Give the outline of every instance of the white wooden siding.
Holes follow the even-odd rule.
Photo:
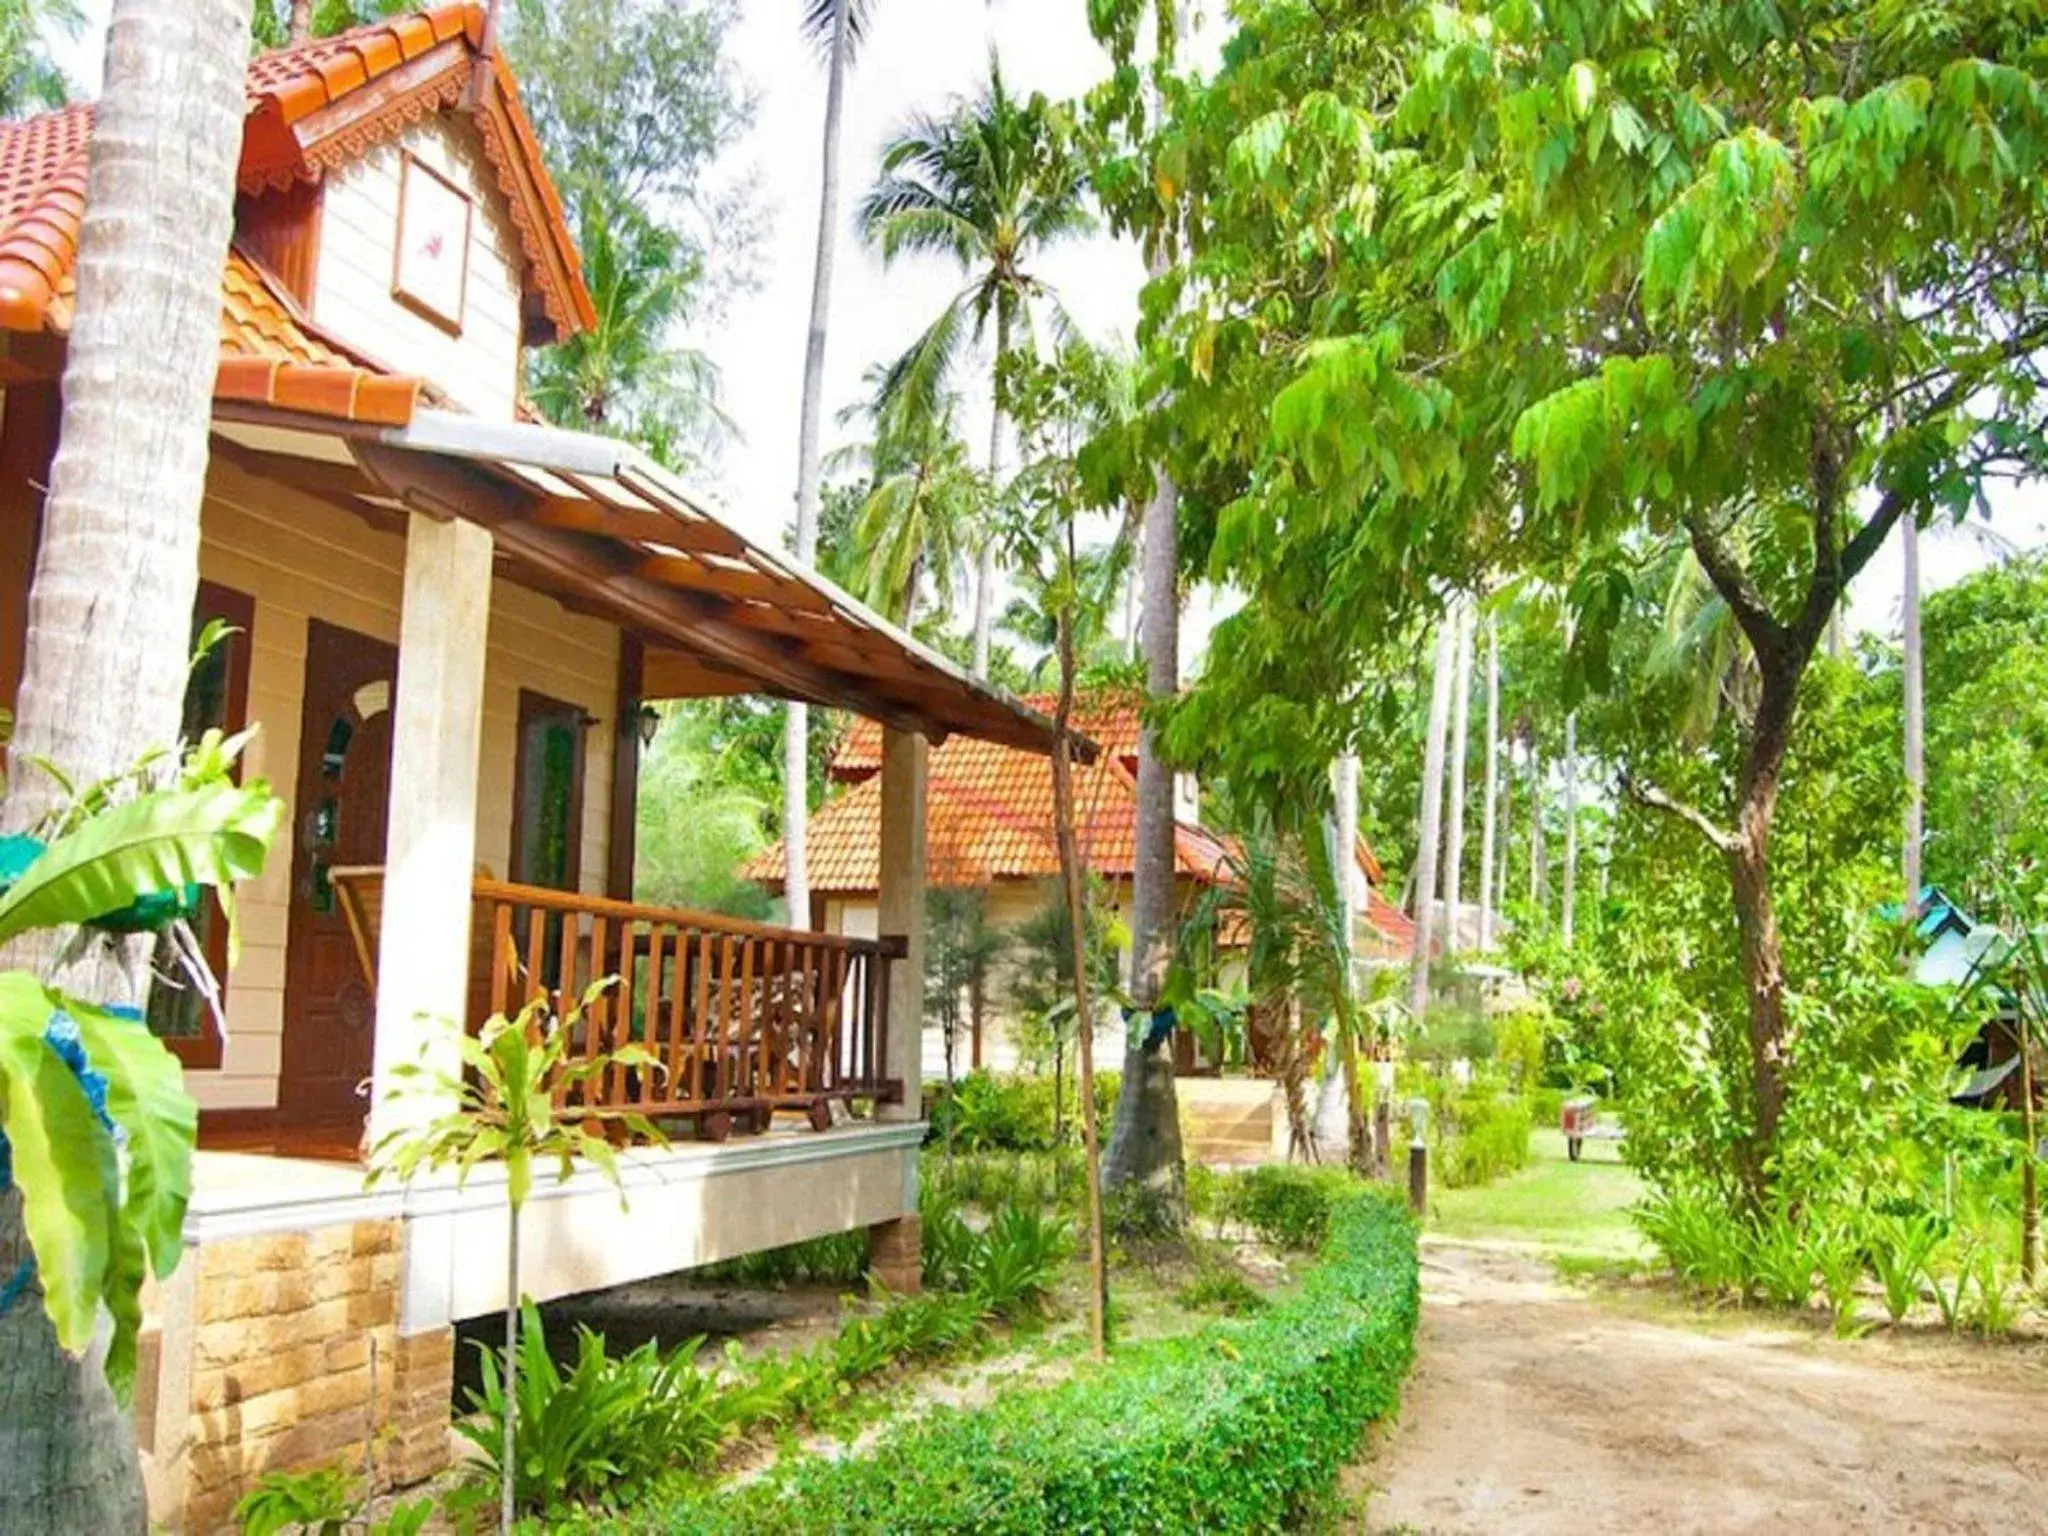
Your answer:
[[[295,494],[215,459],[202,520],[202,575],[254,598],[248,715],[262,727],[246,761],[249,774],[266,777],[288,804],[295,790],[309,619],[316,618],[397,644],[405,541],[315,499]],[[566,612],[553,600],[501,580],[493,585],[479,790],[478,862],[499,877],[509,872],[519,691],[527,687],[586,709],[598,722],[587,734],[581,888],[601,894],[607,872],[609,800],[619,633],[601,620]],[[187,1081],[203,1108],[274,1107],[284,1019],[284,983],[295,811],[290,810],[263,876],[239,893],[244,950],[229,983],[228,1038],[220,1070],[187,1072]]]
[[[520,248],[503,196],[471,126],[443,113],[327,175],[311,314],[325,329],[391,368],[429,380],[461,406],[481,416],[507,421],[514,414],[520,353]],[[398,302],[392,294],[403,157],[408,152],[470,195],[474,207],[462,333],[456,336]]]

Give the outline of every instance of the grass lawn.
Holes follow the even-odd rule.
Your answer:
[[[1621,1164],[1615,1142],[1584,1142],[1582,1162],[1569,1162],[1562,1135],[1553,1129],[1538,1129],[1532,1137],[1532,1161],[1527,1169],[1480,1188],[1434,1190],[1426,1229],[1449,1238],[1524,1242],[1558,1253],[1603,1259],[1645,1257],[1650,1250],[1627,1219],[1627,1208],[1640,1197],[1642,1186],[1634,1174]]]

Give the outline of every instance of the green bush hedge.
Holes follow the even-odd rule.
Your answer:
[[[1476,1086],[1450,1100],[1448,1116],[1439,1123],[1438,1176],[1446,1188],[1465,1188],[1486,1184],[1506,1174],[1524,1169],[1530,1160],[1532,1124],[1531,1106],[1523,1099]]]
[[[927,1144],[942,1144],[950,1128],[955,1151],[1009,1151],[1042,1152],[1054,1149],[1054,1082],[1050,1076],[1006,1076],[979,1069],[957,1079],[951,1090],[941,1081],[925,1082],[923,1104],[928,1126]],[[1079,1145],[1081,1108],[1077,1085],[1071,1073],[1061,1082],[1061,1127],[1065,1143]],[[1118,1072],[1098,1072],[1094,1081],[1097,1110],[1105,1141],[1114,1112],[1120,1081]]]
[[[1292,1531],[1329,1492],[1368,1424],[1393,1412],[1411,1356],[1419,1303],[1415,1228],[1395,1192],[1331,1182],[1324,1254],[1296,1298],[1250,1319],[1217,1323],[1193,1335],[1136,1347],[1054,1389],[1016,1389],[977,1411],[936,1415],[896,1428],[861,1456],[841,1460],[805,1459],[742,1489],[645,1500],[629,1515],[631,1529],[750,1536],[765,1532],[983,1532],[993,1536],[1136,1531]]]

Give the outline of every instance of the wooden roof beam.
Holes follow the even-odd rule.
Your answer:
[[[432,515],[463,518],[489,526],[505,552],[603,598],[614,613],[682,648],[746,673],[769,691],[854,709],[897,727],[942,740],[950,728],[871,689],[856,678],[819,668],[787,647],[729,622],[722,601],[656,584],[636,575],[613,547],[585,536],[542,527],[529,519],[537,494],[441,457],[359,441],[351,446],[366,473],[407,505]]]
[[[743,558],[748,550],[743,540],[711,520],[688,521],[657,511],[616,507],[598,502],[555,497],[538,500],[528,519],[542,527],[670,547],[688,553],[705,553],[733,559]]]

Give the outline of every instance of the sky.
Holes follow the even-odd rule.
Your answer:
[[[844,125],[840,232],[825,387],[827,449],[842,438],[832,414],[861,395],[860,379],[869,365],[897,356],[960,284],[958,272],[939,260],[908,261],[887,272],[852,232],[851,207],[878,164],[881,147],[906,114],[975,91],[996,48],[1012,89],[1073,97],[1103,77],[1108,63],[1087,32],[1082,0],[880,0],[869,40],[849,80]],[[739,432],[704,487],[750,535],[777,542],[793,511],[796,443],[818,203],[825,73],[797,28],[798,0],[745,0],[728,44],[735,62],[759,95],[756,125],[732,151],[722,174],[757,186],[768,223],[748,292],[736,299],[716,327],[693,339],[721,369],[723,407]],[[1085,332],[1101,340],[1131,334],[1143,269],[1136,250],[1101,234],[1047,254],[1039,269]],[[1849,617],[1854,631],[1896,632],[1899,619],[1900,555],[1895,537],[1856,584]],[[1994,546],[1966,533],[1946,532],[1922,542],[1923,583],[1932,591],[1994,559]],[[2037,485],[1999,498],[1992,526],[1997,539],[2028,548],[2048,543],[2048,491]],[[75,44],[59,46],[59,60],[88,91],[96,86],[108,0],[85,0],[86,28]],[[1182,653],[1192,662],[1207,605],[1199,602]],[[986,394],[970,400],[983,425],[968,427],[970,442],[986,440]]]

